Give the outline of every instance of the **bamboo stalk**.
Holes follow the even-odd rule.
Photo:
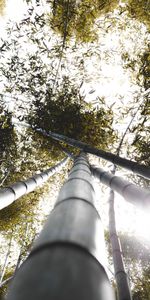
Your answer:
[[[63,167],[66,162],[67,162],[68,158],[66,158],[64,159],[53,167],[50,168],[45,171],[40,173],[41,174],[36,174],[32,177],[28,179],[23,181],[19,181],[16,183],[6,188],[2,188],[0,191],[0,210],[3,209],[11,204],[16,200],[22,196],[29,193],[33,191],[42,184],[46,182],[50,177],[62,167]]]
[[[131,300],[132,298],[127,275],[125,271],[123,260],[121,245],[117,234],[115,220],[114,200],[114,193],[111,189],[109,199],[109,230],[110,240],[112,248],[112,253],[114,266],[116,282],[117,283],[118,299],[121,300]]]
[[[116,226],[114,203],[115,195],[113,190],[110,190],[109,199],[109,231],[110,241],[112,248],[112,253],[116,280],[118,296],[118,300],[124,300],[122,299],[130,300],[133,298],[132,297],[129,283],[127,274],[125,269],[120,241],[117,233]],[[117,149],[116,154],[119,155],[126,135],[133,121],[139,110],[142,103],[140,103],[140,104],[133,115],[124,132],[120,141]],[[116,165],[113,165],[113,169],[111,173],[115,176],[116,169]]]
[[[91,170],[94,176],[98,178],[101,182],[109,187],[114,191],[115,191],[125,198],[127,201],[144,209],[150,209],[150,191],[146,189],[142,188],[139,187],[134,184],[133,184],[128,181],[123,179],[119,176],[116,176],[104,170],[104,169],[93,166],[91,166]]]
[[[138,163],[131,160],[126,159],[112,153],[104,151],[100,149],[95,148],[87,144],[82,142],[68,137],[61,134],[59,134],[51,132],[47,133],[46,131],[41,129],[42,128],[38,128],[36,129],[34,128],[32,129],[44,135],[45,136],[47,136],[59,141],[64,142],[69,145],[75,147],[76,147],[87,153],[89,153],[95,155],[113,163],[130,171],[132,171],[132,172],[148,179],[150,179],[150,168],[142,164],[138,164]]]
[[[16,119],[14,119],[14,124],[18,124],[16,125],[21,126],[28,128],[32,128],[35,131],[40,133],[45,136],[50,137],[58,141],[63,142],[73,147],[79,148],[80,150],[86,152],[84,153],[89,153],[97,156],[113,163],[114,164],[124,168],[132,172],[145,178],[150,179],[150,167],[138,163],[128,159],[123,158],[118,155],[113,154],[100,149],[98,149],[80,141],[68,137],[64,135],[55,133],[51,131],[47,133],[45,129],[39,128],[35,128],[26,123],[16,122]]]
[[[27,260],[17,272],[15,277],[12,282],[8,295],[7,300],[22,300],[26,299],[31,300],[35,299],[38,300],[48,299],[63,300],[75,300],[79,299],[86,300],[114,300],[114,295],[104,268],[103,247],[104,239],[103,230],[100,218],[94,206],[94,192],[91,180],[91,174],[88,162],[85,155],[81,154],[75,161],[67,181],[61,189],[55,206],[48,219],[39,237],[35,243]]]

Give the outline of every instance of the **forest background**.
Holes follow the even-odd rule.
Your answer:
[[[4,1],[0,0],[1,21],[0,58],[0,119],[1,187],[5,187],[19,180],[25,179],[54,165],[65,156],[59,144],[36,133],[33,129],[20,126],[19,123],[28,123],[34,128],[39,127],[47,131],[51,130],[75,138],[102,149],[115,153],[123,134],[131,119],[132,123],[125,137],[121,150],[121,155],[150,166],[149,127],[150,104],[149,99],[150,77],[149,32],[150,24],[150,0],[129,0],[119,1],[99,0],[89,1],[61,0],[47,1],[43,0],[29,1],[19,1],[19,8],[17,1]],[[7,285],[3,283],[10,278],[16,269],[28,255],[33,241],[41,229],[46,218],[53,206],[60,188],[67,177],[67,173],[71,166],[71,162],[58,174],[54,175],[47,184],[20,199],[0,212],[0,267],[1,295],[6,293]],[[150,236],[149,232],[150,224],[147,215],[126,203],[121,198],[117,197],[115,207],[116,219],[124,255],[126,268],[129,276],[134,299],[150,299],[150,269],[149,258]],[[94,185],[97,193],[96,206],[103,220],[108,249],[109,271],[112,283],[115,287],[110,247],[108,240],[108,207],[107,202],[108,190],[95,181]],[[147,187],[149,183],[138,176],[130,175],[130,180],[141,186]],[[110,164],[106,164],[103,160],[90,156],[90,161],[100,164],[110,170]],[[128,173],[118,169],[119,174],[129,177]],[[77,152],[69,147],[71,151]]]

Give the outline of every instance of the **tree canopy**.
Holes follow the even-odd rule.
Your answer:
[[[112,125],[112,112],[110,109],[104,110],[104,108],[98,109],[89,109],[88,105],[84,101],[79,95],[77,90],[75,86],[70,86],[68,78],[64,78],[63,84],[60,90],[57,94],[53,95],[51,90],[48,90],[45,99],[44,103],[37,100],[33,101],[34,107],[27,119],[33,128],[41,128],[47,131],[52,131],[56,133],[61,133],[70,137],[78,139],[88,143],[94,146],[99,146],[104,149],[109,147],[113,142],[115,138],[111,125]]]
[[[90,1],[92,0],[78,1],[80,2],[74,0],[70,1],[68,0],[64,1],[60,0],[55,0],[57,1],[53,1],[53,17],[49,19],[53,29],[58,31],[64,38],[65,40],[69,40],[73,35],[78,40],[82,42],[90,42],[95,40],[97,35],[94,26],[95,21],[100,15],[105,14],[112,11],[118,5],[118,0],[108,1],[110,0],[98,0]]]
[[[137,19],[145,24],[149,29],[150,27],[150,4],[148,0],[129,0],[128,5],[129,12],[130,16]]]

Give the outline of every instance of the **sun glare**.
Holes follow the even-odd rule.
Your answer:
[[[119,194],[115,193],[115,214],[117,231],[119,234],[119,232],[133,236],[149,244],[150,244],[150,222],[149,213],[136,207],[128,202],[122,197]],[[109,205],[108,201],[109,193],[109,188],[105,188],[103,185],[99,185],[98,180],[94,179],[93,183],[96,195],[96,199],[95,204],[98,211],[101,217],[103,225],[106,230],[108,229],[109,215],[108,217]],[[101,188],[105,189],[102,193]]]
[[[21,20],[23,15],[25,11],[27,6],[26,5],[25,1],[19,0],[7,0],[7,5],[6,10],[7,14],[6,17],[16,21]]]
[[[143,240],[143,238],[149,241],[150,243],[150,219],[148,214],[143,212],[138,212],[136,216],[135,222],[134,227],[135,225],[135,229],[137,236],[141,237]]]
[[[118,231],[129,232],[127,233],[135,236],[140,239],[145,240],[150,243],[150,219],[148,213],[137,208],[131,204],[126,202],[122,197],[117,195],[116,198],[116,203],[115,207],[116,217],[117,227]]]

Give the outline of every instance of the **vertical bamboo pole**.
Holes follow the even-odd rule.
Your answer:
[[[114,204],[114,191],[110,189],[109,202],[109,230],[110,240],[112,248],[113,263],[114,265],[115,274],[117,286],[118,296],[118,300],[131,300],[132,298],[128,280],[127,276],[123,262],[122,252],[120,242],[117,234],[116,227],[115,215]],[[100,179],[103,183],[112,188],[113,188],[113,179],[117,179],[117,183],[114,185],[117,187],[117,191],[124,191],[127,186],[130,191],[130,183],[125,181],[114,175],[104,171],[103,169],[91,166],[91,170],[94,176]],[[132,191],[131,196],[131,200],[132,198],[134,189],[131,188]],[[138,198],[135,197],[135,202],[137,201],[138,204]],[[131,184],[131,186],[135,186],[134,187],[136,191],[136,186]],[[144,189],[142,192],[145,193]],[[113,172],[114,174],[115,170],[115,168]],[[138,195],[138,190],[137,193]]]
[[[82,154],[75,159],[73,167],[66,182],[61,189],[56,204],[47,221],[28,258],[19,269],[13,281],[8,295],[7,300],[44,300],[75,300],[79,299],[86,300],[114,300],[114,296],[107,276],[103,265],[104,263],[104,238],[102,226],[100,218],[94,206],[94,192],[91,180],[91,174],[86,155]]]
[[[109,197],[109,230],[110,240],[112,248],[113,263],[114,263],[115,276],[117,285],[118,299],[121,300],[131,300],[132,298],[128,280],[127,274],[126,274],[124,265],[123,260],[121,245],[117,234],[115,218],[114,201],[114,193],[111,189]]]

